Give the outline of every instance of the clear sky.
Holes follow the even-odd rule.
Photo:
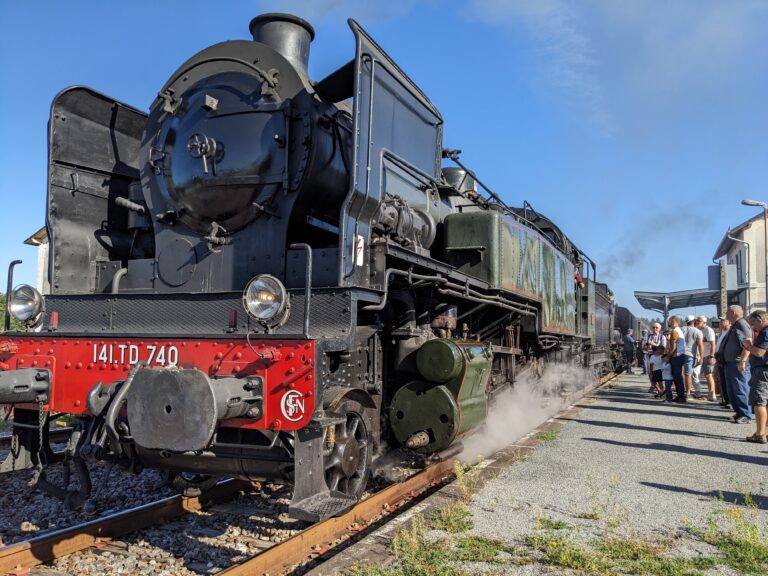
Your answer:
[[[598,263],[598,275],[614,289],[619,303],[644,314],[632,295],[634,289],[667,291],[706,287],[706,268],[725,231],[755,214],[755,209],[739,205],[742,198],[768,199],[768,0],[593,1],[544,0],[230,1],[225,2],[133,0],[129,2],[0,0],[0,126],[0,188],[4,221],[0,228],[0,267],[20,256],[17,281],[34,283],[36,252],[21,242],[44,224],[48,117],[51,99],[64,87],[81,83],[145,110],[167,78],[189,56],[211,44],[228,39],[249,39],[248,24],[253,16],[266,11],[292,12],[309,20],[316,30],[309,66],[311,76],[318,80],[354,56],[354,44],[345,18],[356,18],[438,106],[445,120],[444,146],[463,149],[463,160],[509,204],[520,205],[526,200],[561,226],[577,245]]]

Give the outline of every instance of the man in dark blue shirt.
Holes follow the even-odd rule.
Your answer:
[[[759,334],[753,343],[751,337],[742,341],[743,348],[750,353],[749,359],[751,370],[749,403],[753,408],[756,424],[756,432],[745,440],[762,444],[768,443],[766,436],[766,425],[768,418],[768,367],[768,311],[755,311],[748,316],[747,321],[752,329]]]
[[[627,362],[627,374],[633,374],[632,369],[632,365],[634,360],[636,348],[636,342],[633,336],[633,329],[628,329],[626,334],[623,339],[623,350],[624,350]]]

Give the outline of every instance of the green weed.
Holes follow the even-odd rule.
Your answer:
[[[538,529],[551,530],[560,530],[570,528],[570,525],[563,521],[553,519],[547,516],[543,516],[539,515],[536,520],[536,525]]]
[[[434,528],[452,533],[457,533],[464,532],[471,529],[474,525],[471,513],[466,504],[462,501],[458,501],[440,510],[434,519],[433,524]]]
[[[540,432],[535,435],[534,438],[544,442],[554,441],[558,436],[561,430],[557,429],[558,430],[549,430]]]
[[[462,499],[467,502],[471,499],[475,492],[479,478],[481,468],[482,456],[475,465],[468,464],[464,464],[457,462],[454,465],[454,473],[456,480],[456,484],[460,490]]]
[[[468,536],[460,539],[456,544],[456,552],[455,559],[462,561],[466,561],[492,563],[505,563],[509,561],[498,556],[502,552],[506,552],[514,555],[514,549],[499,541],[476,536]]]
[[[724,556],[723,562],[729,565],[741,574],[768,574],[768,527],[746,519],[743,509],[733,506],[721,513],[731,526],[721,528],[714,513],[709,515],[706,528],[702,529],[690,528],[691,532],[709,544],[716,547]]]

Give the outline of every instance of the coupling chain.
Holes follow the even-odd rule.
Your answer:
[[[14,464],[13,469],[15,469],[15,464],[19,454],[19,445],[18,434],[12,430],[11,444],[10,451],[11,457]]]
[[[38,462],[42,464],[43,458],[43,438],[44,434],[43,430],[45,425],[47,422],[47,414],[43,411],[44,403],[39,401],[38,406],[39,411],[38,422],[38,427],[39,431],[38,436],[38,451],[37,449]]]

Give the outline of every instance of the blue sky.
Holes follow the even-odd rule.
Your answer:
[[[445,118],[445,146],[464,150],[462,159],[509,204],[520,205],[525,200],[554,220],[598,265],[598,275],[615,289],[618,302],[642,313],[631,293],[635,290],[681,290],[706,286],[706,268],[725,230],[756,214],[739,204],[741,198],[768,199],[768,1],[679,0],[675,1],[459,0],[320,1],[132,2],[76,1],[56,2],[0,0],[1,125],[0,184],[5,221],[0,228],[0,267],[20,256],[16,282],[35,282],[35,251],[21,242],[44,224],[46,177],[46,128],[51,100],[61,88],[82,83],[145,110],[167,78],[190,55],[217,41],[249,38],[247,26],[252,16],[265,11],[293,12],[310,20],[316,30],[309,66],[311,77],[320,79],[353,56],[354,45],[345,18],[354,16],[430,97]]]

